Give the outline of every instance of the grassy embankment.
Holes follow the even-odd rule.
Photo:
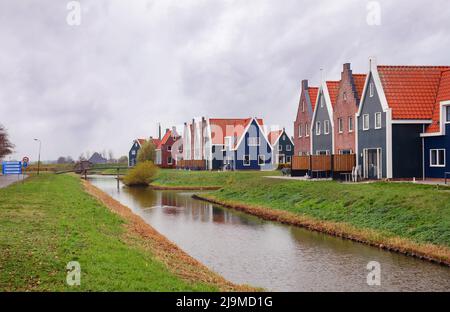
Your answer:
[[[250,288],[234,286],[187,255],[146,224],[126,207],[89,185],[85,186],[96,198],[86,193],[80,180],[74,176],[64,175],[43,174],[38,177],[31,177],[23,184],[19,183],[0,190],[0,291],[30,290],[35,291],[64,291],[68,290],[95,291],[117,290],[158,291],[191,291],[238,290]],[[66,266],[69,261],[78,261],[81,266],[81,286],[77,287],[66,286]]]
[[[265,172],[233,172],[229,173],[205,172],[162,171],[155,182],[158,186],[169,185],[221,186],[220,190],[201,194],[201,198],[247,212],[267,219],[300,226],[342,237],[440,262],[450,264],[450,188],[404,183],[389,183],[381,182],[366,184],[345,184],[332,181],[296,181],[264,178],[263,176],[274,174]]]

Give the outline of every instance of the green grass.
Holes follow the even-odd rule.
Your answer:
[[[214,198],[223,202],[234,202],[286,211],[320,220],[346,223],[361,229],[368,229],[375,230],[384,236],[389,237],[399,236],[420,243],[430,243],[450,247],[450,188],[408,183],[392,183],[382,182],[366,184],[345,184],[332,181],[306,181],[271,179],[262,177],[266,175],[279,175],[279,172],[229,172],[225,173],[209,172],[166,171],[162,170],[156,182],[161,185],[170,185],[187,184],[207,186],[222,186],[220,190],[209,192]]]
[[[104,206],[84,192],[79,180],[75,176],[43,174],[38,177],[32,177],[23,184],[16,184],[4,189],[0,189],[0,291],[24,290],[79,291],[128,291],[206,291],[217,290],[215,286],[201,283],[188,283],[173,274],[139,243],[134,244],[132,240],[125,243],[122,238],[125,230],[124,220],[111,212]],[[78,261],[81,266],[81,286],[77,287],[66,286],[66,264],[70,261]]]
[[[309,216],[321,220],[347,223],[361,229],[374,229],[387,236],[398,236],[422,243],[431,243],[450,247],[450,189],[439,190],[432,186],[418,185],[403,183],[377,183],[352,185],[329,181],[319,182],[295,181],[283,181],[271,179],[255,179],[240,183],[236,183],[212,193],[217,199],[238,201],[248,204],[288,211],[296,214]]]
[[[242,182],[251,180],[266,176],[280,175],[280,171],[229,171],[225,172],[219,171],[192,171],[168,169],[160,169],[155,180],[152,184],[160,186],[169,186],[180,187],[184,186],[189,187],[221,187],[232,184],[239,181]]]

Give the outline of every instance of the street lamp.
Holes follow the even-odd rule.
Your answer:
[[[39,146],[38,161],[38,169],[37,173],[39,176],[40,168],[40,162],[41,146],[41,140],[40,140],[36,138],[34,138],[34,141],[38,141],[39,142]]]

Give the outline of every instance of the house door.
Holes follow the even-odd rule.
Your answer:
[[[285,156],[284,154],[280,154],[279,156],[278,154],[278,163],[280,164],[284,164],[285,162]]]
[[[373,149],[364,149],[364,177],[368,179],[381,179],[382,174],[381,173],[381,149],[379,148],[375,148]]]

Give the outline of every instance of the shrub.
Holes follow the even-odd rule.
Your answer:
[[[291,164],[289,163],[279,163],[277,169],[277,170],[281,170],[285,168],[286,168],[290,169],[291,168]]]
[[[156,147],[155,146],[151,141],[148,141],[144,143],[139,150],[137,156],[137,161],[139,162],[150,161],[154,162],[155,160],[156,153],[155,150]]]
[[[139,163],[124,176],[123,181],[127,186],[148,186],[152,181],[156,175],[158,169],[153,162],[149,161],[145,161]]]

